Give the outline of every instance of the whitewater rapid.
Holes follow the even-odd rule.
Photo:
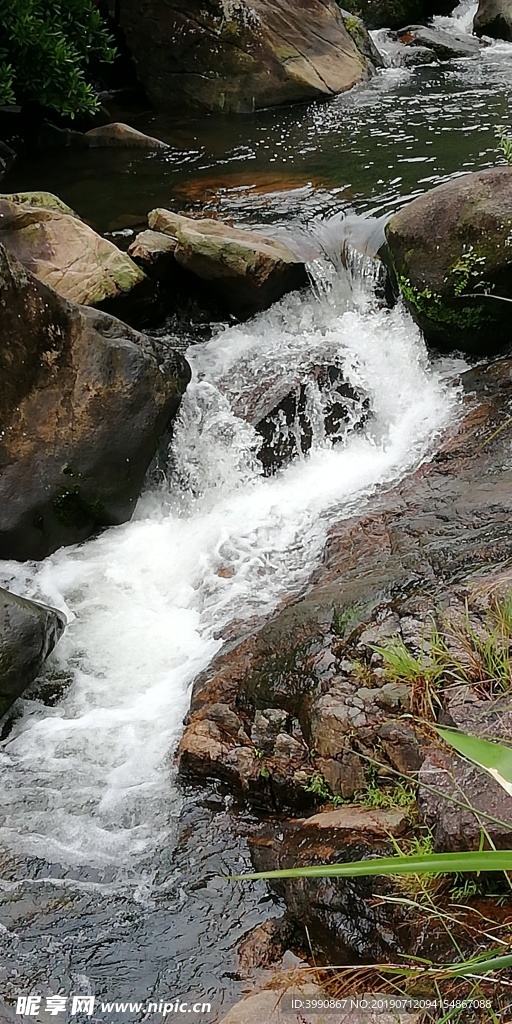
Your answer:
[[[427,458],[441,432],[457,414],[459,396],[449,379],[449,364],[429,359],[419,332],[402,306],[380,308],[371,274],[355,274],[320,262],[316,268],[317,288],[291,295],[247,324],[222,329],[209,341],[187,351],[194,377],[182,403],[167,470],[151,482],[130,523],[109,530],[82,545],[60,550],[39,565],[1,564],[0,580],[16,592],[40,598],[66,611],[69,627],[47,665],[45,676],[58,690],[50,707],[38,698],[38,687],[19,706],[20,714],[0,751],[1,792],[0,849],[68,866],[117,866],[124,870],[150,856],[155,846],[169,840],[180,804],[172,760],[188,705],[190,685],[220,649],[229,623],[270,613],[284,596],[301,590],[320,557],[329,524],[360,509],[377,488],[397,480]],[[310,450],[272,477],[264,477],[257,457],[258,435],[244,418],[254,391],[272,387],[277,377],[293,382],[308,366],[334,362],[343,367],[345,379],[368,399],[371,414],[363,430],[348,432],[335,447],[325,434],[320,416]]]

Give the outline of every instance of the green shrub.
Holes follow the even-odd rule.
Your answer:
[[[0,0],[0,105],[33,101],[71,118],[80,113],[92,113],[97,109],[98,103],[89,77],[91,60],[112,61],[115,55],[111,39],[94,0]]]

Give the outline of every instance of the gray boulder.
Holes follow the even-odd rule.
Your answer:
[[[45,660],[51,652],[62,634],[66,624],[65,616],[54,608],[20,597],[0,587],[0,719],[38,674]]]
[[[404,46],[427,48],[435,53],[440,60],[448,60],[456,58],[475,56],[479,51],[481,43],[468,35],[462,34],[458,35],[444,30],[417,25],[412,25],[401,29],[397,34],[398,39]]]
[[[478,8],[473,21],[473,33],[479,37],[483,35],[512,42],[512,0],[479,0]]]

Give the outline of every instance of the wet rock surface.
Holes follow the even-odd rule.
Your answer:
[[[100,527],[124,522],[130,517],[156,446],[174,418],[191,373],[183,357],[169,349],[166,359],[158,358],[150,340],[109,315],[69,303],[25,270],[17,260],[0,245],[0,330],[5,342],[0,349],[0,417],[3,433],[0,449],[0,558],[41,559],[58,547],[85,539]]]
[[[206,6],[198,1],[169,0],[164,6],[159,0],[149,0],[145,8],[145,17],[141,21],[139,5],[132,0],[121,0],[117,7],[119,22],[134,60],[138,77],[156,108],[173,111],[222,111],[226,113],[249,113],[259,108],[329,96],[346,90],[369,77],[372,67],[346,30],[338,5],[332,0],[304,0],[292,5],[289,0],[246,0],[227,4],[221,0],[214,0]]]
[[[397,34],[398,39],[404,46],[427,48],[435,54],[441,61],[464,57],[471,57],[478,53],[481,45],[479,41],[468,35],[462,33],[459,35],[439,29],[427,27],[420,25],[411,25],[400,29]]]
[[[188,722],[179,750],[180,771],[191,777],[222,777],[255,806],[307,806],[311,777],[321,770],[335,795],[350,797],[365,785],[360,753],[372,757],[377,743],[395,769],[416,771],[424,756],[424,739],[404,716],[419,712],[417,695],[409,684],[388,679],[375,648],[398,635],[418,654],[424,640],[426,625],[452,602],[464,603],[465,589],[457,596],[452,587],[474,567],[504,561],[511,553],[508,525],[508,490],[510,473],[505,430],[494,433],[508,419],[512,393],[512,365],[507,358],[464,374],[467,414],[430,463],[385,496],[362,518],[348,519],[330,532],[323,564],[317,571],[308,593],[279,612],[261,628],[221,653],[210,670],[196,681]],[[221,732],[217,716],[211,713],[220,703],[236,715],[236,722]],[[276,747],[279,735],[293,741],[284,752],[284,743]]]
[[[340,442],[346,437],[349,429],[356,430],[362,427],[368,418],[369,400],[345,381],[341,367],[334,365],[312,366],[291,389],[279,381],[258,400],[257,396],[247,416],[263,439],[258,455],[267,472],[271,473],[297,455],[304,455],[310,450],[315,434],[328,437],[334,442]]]
[[[62,613],[50,607],[28,599],[23,598],[0,587],[0,719],[14,702],[26,689],[38,674],[46,658],[50,654],[63,632],[66,624],[66,618]]]
[[[272,813],[251,845],[256,870],[390,854],[389,835],[409,834],[414,822],[430,829],[435,848],[461,849],[467,836],[476,848],[481,824],[474,812],[456,809],[444,796],[465,785],[476,805],[508,823],[499,785],[454,757],[447,757],[425,720],[442,710],[442,720],[473,732],[489,731],[491,721],[498,737],[508,731],[509,703],[480,682],[440,691],[433,711],[432,696],[419,680],[390,677],[382,652],[388,644],[398,641],[416,658],[428,657],[434,628],[445,629],[447,647],[455,651],[458,624],[470,613],[472,628],[484,630],[492,600],[512,585],[506,566],[512,552],[508,521],[510,474],[507,427],[512,401],[512,362],[505,358],[464,373],[465,413],[434,456],[410,478],[380,497],[364,517],[351,518],[331,529],[323,561],[306,592],[250,634],[223,651],[195,685],[189,718],[178,753],[180,773],[190,779],[220,778],[238,798],[260,812]],[[276,883],[294,927],[306,920],[317,948],[348,958],[388,957],[442,946],[442,940],[411,919],[386,903],[375,905],[375,895],[390,895],[389,880],[296,880]],[[387,804],[380,801],[397,783],[397,772],[420,784],[419,812],[414,796],[397,789]],[[334,800],[339,806],[298,821],[283,821],[281,811],[307,813]],[[387,808],[397,820],[377,838],[371,822]],[[443,771],[441,793],[435,797],[425,789],[433,771]],[[498,846],[505,842],[506,830],[492,825]],[[222,726],[216,707],[222,701]]]
[[[460,177],[441,185],[410,203],[390,219],[386,228],[387,241],[399,288],[410,311],[430,343],[451,350],[457,349],[487,355],[510,343],[510,303],[499,298],[512,299],[512,262],[510,256],[510,240],[512,236],[512,167],[496,167]]]
[[[512,3],[508,0],[479,0],[478,8],[473,23],[473,30],[476,36],[487,36],[512,42]]]
[[[477,766],[451,752],[434,748],[430,751],[421,768],[419,775],[419,805],[421,818],[431,830],[434,840],[435,849],[439,851],[479,850],[483,828],[496,848],[509,849],[512,826],[512,809],[510,796],[497,781],[491,778]],[[474,692],[468,689],[453,700],[445,713],[449,724],[471,735],[510,743],[512,736],[512,699],[508,697],[492,700],[478,700]]]

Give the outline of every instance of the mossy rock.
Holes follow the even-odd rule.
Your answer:
[[[78,214],[58,197],[50,192],[27,191],[18,193],[0,194],[0,198],[17,205],[41,208],[47,210],[51,210],[71,216],[77,220],[81,220]]]
[[[445,350],[460,350],[483,355],[492,354],[510,343],[510,306],[506,299],[512,299],[512,167],[499,167],[454,179],[416,199],[392,218],[385,229],[391,266],[398,287],[408,308],[430,344]]]

